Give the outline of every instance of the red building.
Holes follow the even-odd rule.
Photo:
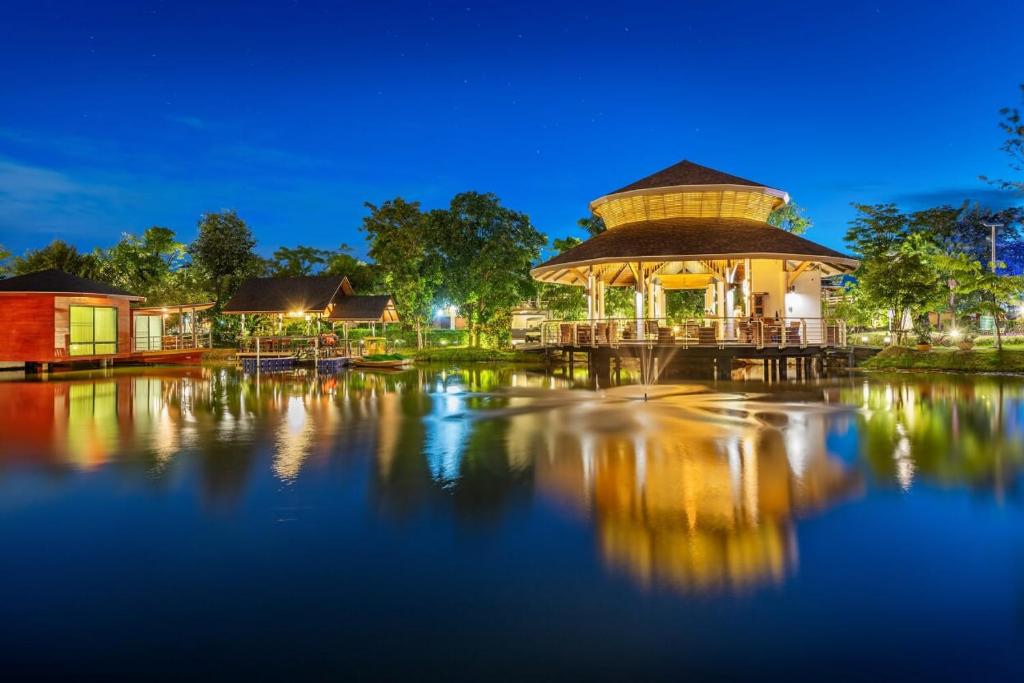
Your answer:
[[[0,337],[0,361],[36,363],[53,363],[110,358],[131,351],[131,303],[144,298],[105,284],[52,269],[0,280],[0,328],[5,331]]]
[[[189,349],[182,344],[169,344],[164,341],[181,342],[181,336],[169,338],[163,336],[163,320],[169,313],[147,309],[132,309],[132,303],[144,301],[144,297],[138,296],[101,282],[75,276],[56,269],[52,269],[0,280],[0,365],[23,364],[42,366],[67,363],[123,360],[173,362],[200,361],[202,352],[196,347],[209,345],[207,336],[200,340],[191,331]],[[184,308],[191,311],[191,325],[195,324],[195,312],[209,306],[189,304],[175,309],[180,313]],[[135,329],[143,333],[144,345],[134,338]]]

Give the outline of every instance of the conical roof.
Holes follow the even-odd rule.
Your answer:
[[[629,191],[691,185],[741,185],[755,187],[765,187],[764,184],[756,182],[723,172],[687,160],[683,160],[677,163],[638,180],[609,194],[617,194]]]

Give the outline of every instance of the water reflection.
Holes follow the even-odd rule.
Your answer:
[[[1013,378],[894,375],[863,380],[830,390],[826,395],[830,400],[859,408],[857,435],[860,443],[859,454],[869,465],[878,482],[896,485],[909,491],[917,481],[945,486],[967,486],[980,491],[992,492],[999,498],[1016,491],[1024,461],[1024,405],[1021,382]]]
[[[52,380],[0,382],[0,475],[18,469],[59,475],[107,469],[139,486],[160,488],[176,475],[194,483],[203,501],[236,511],[246,491],[264,477],[285,488],[318,474],[318,465],[341,462],[368,465],[367,503],[380,518],[399,520],[445,510],[459,523],[487,531],[522,506],[551,503],[567,518],[592,531],[596,551],[605,570],[639,585],[685,593],[748,592],[758,586],[778,584],[798,570],[800,519],[861,496],[872,483],[907,491],[918,485],[964,485],[1002,497],[1014,492],[1024,458],[1022,385],[1016,381],[886,377],[774,387],[739,384],[728,390],[677,384],[657,387],[646,402],[629,386],[594,391],[570,389],[572,379],[513,368],[419,369],[393,374],[353,372],[330,377],[304,372],[248,378],[223,368],[184,368],[66,375]]]
[[[517,433],[536,435],[535,471],[539,490],[593,521],[602,558],[610,569],[627,574],[643,586],[656,585],[689,592],[743,591],[765,583],[777,583],[796,568],[798,552],[793,520],[860,491],[860,475],[829,454],[826,447],[827,410],[794,404],[778,405],[740,394],[711,393],[700,387],[676,387],[646,403],[611,390],[603,399],[522,419]]]

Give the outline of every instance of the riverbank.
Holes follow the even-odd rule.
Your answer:
[[[529,363],[539,363],[544,359],[538,354],[533,354],[520,351],[463,347],[444,347],[420,350],[413,354],[413,358],[419,362],[441,363],[456,362]]]
[[[888,370],[892,369],[911,370],[935,370],[961,372],[1005,372],[1024,373],[1024,349],[1004,349],[1000,351],[990,348],[976,348],[970,351],[962,351],[957,349],[937,348],[924,352],[902,347],[889,347],[863,363],[860,367],[870,370]]]

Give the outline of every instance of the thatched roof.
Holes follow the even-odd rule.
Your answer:
[[[302,276],[293,277],[253,278],[245,281],[226,304],[223,312],[232,314],[253,313],[267,314],[299,311],[314,313],[325,313],[340,291],[342,295],[353,292],[345,276]]]
[[[700,165],[686,160],[684,160],[636,181],[609,194],[615,194],[637,190],[693,185],[742,185],[754,187],[764,187],[763,184],[752,181]]]
[[[49,269],[0,280],[0,293],[47,293],[62,294],[99,295],[137,300],[144,300],[144,297],[138,296],[108,284],[70,274],[58,269]]]
[[[329,316],[329,320],[351,322],[398,322],[398,317],[394,302],[390,295],[374,295],[370,296],[350,296],[340,297],[336,300],[334,309]]]
[[[828,264],[841,271],[853,270],[858,264],[856,259],[804,238],[758,221],[734,218],[675,218],[634,223],[608,230],[558,255],[533,269],[530,273],[537,279],[554,281],[564,269],[604,263],[690,261],[753,258],[786,259]]]

